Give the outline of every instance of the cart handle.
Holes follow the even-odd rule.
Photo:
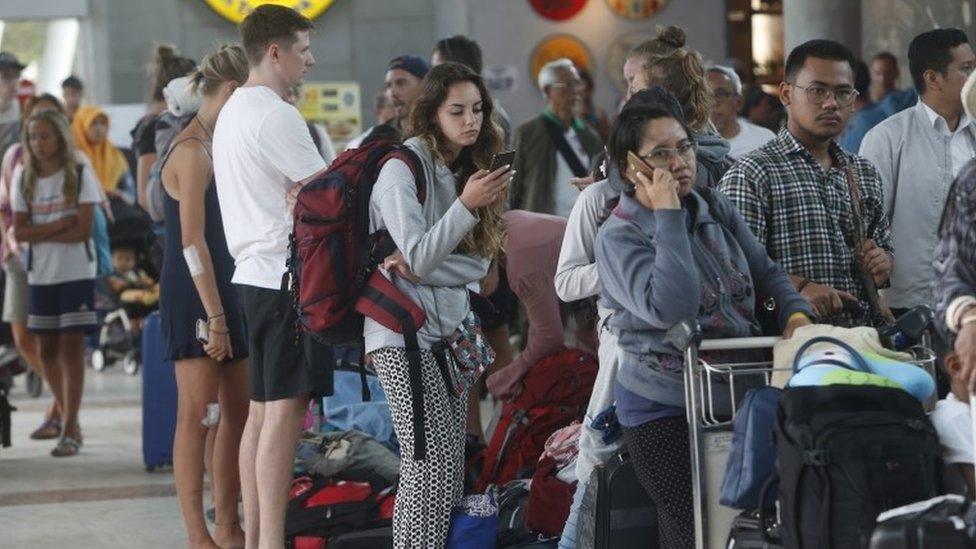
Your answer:
[[[755,349],[772,348],[776,343],[782,339],[780,336],[764,336],[760,337],[731,338],[703,340],[699,347],[700,351],[751,350],[749,349]]]

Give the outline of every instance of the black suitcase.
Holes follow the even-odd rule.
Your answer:
[[[769,539],[775,541],[779,539],[778,527],[774,521],[775,511],[770,512],[771,517],[766,517],[765,534],[761,528],[761,522],[758,509],[753,511],[745,511],[733,519],[731,530],[726,545],[726,549],[782,549],[782,545],[767,540],[767,534]]]
[[[610,549],[622,548],[635,549],[645,548],[656,549],[659,545],[656,508],[639,482],[628,454],[623,451],[595,467],[580,513],[579,548]],[[582,523],[592,520],[592,534],[588,533],[591,527]]]
[[[326,549],[393,549],[393,539],[392,526],[387,526],[371,529],[355,531],[331,538],[325,545]]]
[[[871,537],[869,549],[964,549],[976,547],[976,505],[962,496],[954,495],[947,495],[916,503],[887,511],[878,517],[878,523]]]

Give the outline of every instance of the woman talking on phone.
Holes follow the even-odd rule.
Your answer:
[[[500,254],[504,237],[502,211],[512,173],[508,165],[489,172],[491,158],[502,149],[501,131],[492,121],[493,102],[481,78],[462,64],[446,63],[433,68],[424,78],[408,119],[406,147],[418,157],[423,168],[427,192],[425,203],[418,202],[416,179],[406,162],[394,158],[383,165],[370,197],[370,231],[387,230],[399,252],[383,263],[399,290],[425,311],[427,320],[417,333],[420,350],[421,395],[412,390],[410,365],[403,336],[367,317],[364,329],[365,347],[389,400],[395,431],[403,450],[400,481],[393,519],[394,547],[436,548],[445,546],[452,508],[462,497],[466,408],[466,392],[463,387],[449,387],[433,352],[455,334],[472,335],[477,317],[471,312],[469,288],[486,276],[490,261]]]
[[[247,347],[242,316],[236,292],[231,283],[235,263],[227,248],[213,177],[211,149],[214,124],[223,105],[238,86],[248,79],[248,63],[240,46],[222,46],[206,56],[191,77],[192,86],[204,99],[194,119],[174,138],[165,158],[162,171],[166,236],[166,245],[160,283],[160,310],[167,360],[174,361],[178,393],[178,414],[174,448],[174,476],[190,547],[244,547],[244,536],[238,517],[239,474],[238,451],[248,409],[248,388]],[[208,404],[218,402],[219,414],[213,454],[212,487],[216,512],[216,532],[212,539],[204,519],[202,504],[205,441],[209,424],[215,419],[208,414]]]
[[[812,313],[806,301],[795,290],[784,270],[770,259],[743,220],[720,192],[692,187],[696,178],[695,146],[680,114],[655,104],[640,104],[625,108],[617,118],[607,152],[627,183],[618,205],[598,234],[595,251],[604,307],[612,310],[610,325],[619,336],[620,364],[614,390],[619,420],[641,484],[656,504],[661,548],[687,548],[695,544],[689,445],[681,353],[663,340],[667,329],[682,320],[697,319],[704,338],[759,336],[759,325],[754,315],[756,292],[776,298],[780,325],[788,338],[796,327],[809,323]]]

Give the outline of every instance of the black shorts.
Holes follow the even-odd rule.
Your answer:
[[[507,274],[504,264],[499,263],[499,280],[497,289],[494,293],[486,297],[475,293],[471,294],[471,306],[481,322],[483,330],[490,331],[510,323],[512,310],[512,304],[515,298],[507,279]]]
[[[292,305],[292,299],[288,292],[243,285],[238,285],[247,331],[250,365],[251,400],[261,402],[285,399],[307,394],[314,397],[332,394],[333,361],[331,349],[303,333],[297,322],[297,315]]]

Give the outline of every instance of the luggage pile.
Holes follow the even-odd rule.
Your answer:
[[[789,358],[792,365],[785,388],[766,386],[751,389],[740,401],[732,419],[711,416],[708,398],[697,391],[718,376],[753,375],[770,364],[754,363],[737,371],[730,365],[696,363],[698,343],[692,335],[680,348],[692,348],[686,365],[691,425],[696,524],[699,547],[715,547],[717,537],[727,535],[726,548],[828,547],[844,549],[914,547],[976,547],[976,522],[970,504],[945,497],[940,441],[924,406],[936,391],[932,373],[934,354],[921,347],[903,363],[848,344],[842,337],[815,337],[803,328],[797,331],[802,343]],[[707,464],[723,451],[714,442],[731,430],[733,436],[726,452],[725,477],[719,485]],[[715,500],[740,512],[737,517],[712,505]],[[729,342],[709,342],[709,350]]]
[[[498,526],[497,547],[555,546],[554,540],[560,535],[568,515],[576,485],[575,469],[579,422],[583,418],[592,390],[598,366],[595,357],[583,351],[568,349],[544,358],[532,367],[524,379],[524,388],[514,400],[505,403],[484,455],[476,491],[483,494],[493,488],[498,490]]]
[[[296,470],[301,473],[292,482],[285,526],[286,538],[293,549],[319,549],[339,547],[366,547],[371,548],[392,547],[392,518],[399,472],[399,458],[386,447],[368,435],[355,431],[335,431],[327,433],[307,432],[301,437],[296,455]]]

